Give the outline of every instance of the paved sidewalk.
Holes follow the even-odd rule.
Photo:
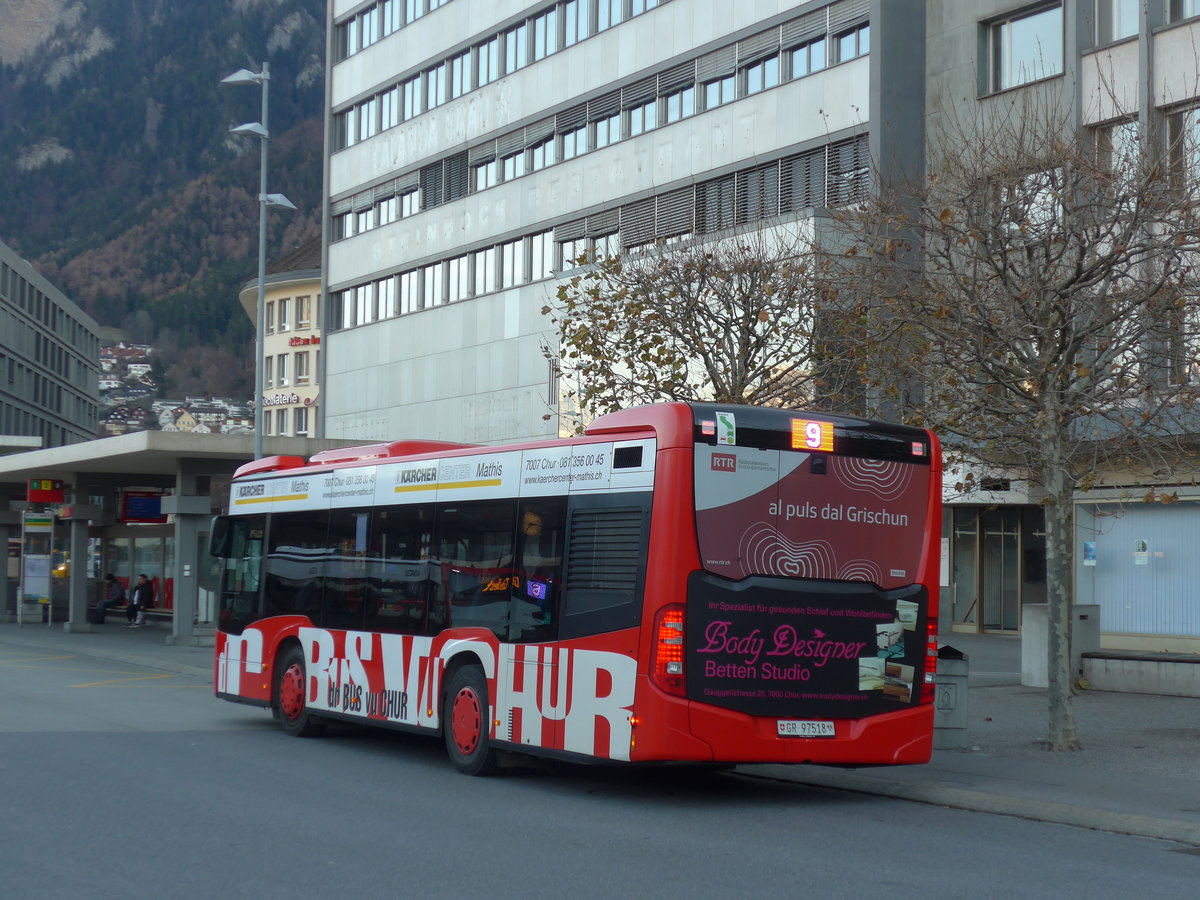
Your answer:
[[[936,751],[930,765],[849,770],[808,766],[753,765],[738,769],[748,776],[779,779],[939,805],[1200,845],[1200,699],[1100,692],[1077,695],[1074,706],[1083,751],[1059,754],[1043,749],[1047,718],[1046,691],[1020,686],[1020,640],[1010,637],[951,635],[946,640],[970,657],[967,748]],[[0,643],[102,657],[207,679],[212,678],[211,647],[168,645],[169,632],[162,626],[128,629],[115,620],[91,633],[65,633],[62,626],[0,624]]]

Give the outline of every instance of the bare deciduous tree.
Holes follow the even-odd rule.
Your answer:
[[[543,310],[557,330],[557,345],[545,348],[571,386],[568,396],[586,418],[629,405],[666,400],[713,400],[726,403],[771,405],[810,403],[814,395],[816,344],[813,319],[824,294],[803,227],[795,224],[706,242],[659,246],[624,256],[590,256],[576,261],[582,267],[560,284],[555,300]]]
[[[1181,366],[1181,346],[1198,317],[1187,279],[1197,246],[1196,192],[1176,180],[1154,135],[1130,125],[1109,133],[1074,129],[1050,111],[1018,96],[1006,109],[993,105],[969,123],[951,119],[933,138],[926,182],[881,197],[841,217],[855,245],[838,263],[838,293],[844,306],[860,311],[871,362],[863,371],[880,399],[898,385],[920,382],[924,396],[905,398],[912,416],[941,433],[950,459],[967,460],[984,472],[1021,473],[1039,490],[1045,511],[1049,634],[1048,746],[1059,751],[1079,748],[1071,701],[1074,677],[1070,669],[1073,498],[1077,489],[1087,489],[1098,472],[1131,466],[1153,471],[1179,450],[1175,437],[1189,430],[1190,388]],[[896,266],[911,254],[912,267]]]

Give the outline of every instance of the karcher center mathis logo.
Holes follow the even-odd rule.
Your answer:
[[[254,497],[260,497],[265,495],[265,484],[259,482],[258,484],[240,485],[238,488],[238,498],[242,499]]]
[[[428,467],[426,468],[406,470],[400,473],[399,483],[403,485],[410,484],[418,484],[431,483],[437,480],[437,467]]]

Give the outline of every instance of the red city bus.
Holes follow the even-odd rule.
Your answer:
[[[288,734],[310,736],[337,719],[443,735],[453,765],[472,775],[492,770],[500,749],[580,760],[890,764],[926,762],[932,752],[940,523],[940,446],[929,431],[852,418],[751,407],[674,403],[622,410],[595,420],[581,437],[492,448],[413,440],[328,451],[310,458],[271,457],[242,466],[232,484],[230,512],[213,527],[213,555],[224,559],[214,665],[216,696],[273,709]]]

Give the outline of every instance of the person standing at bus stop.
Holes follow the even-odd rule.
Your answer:
[[[97,603],[92,622],[97,625],[103,625],[108,607],[120,605],[126,600],[124,588],[111,572],[105,576],[106,593],[105,598]]]
[[[145,611],[153,605],[154,593],[154,586],[148,579],[147,575],[143,573],[138,575],[136,584],[131,595],[130,603],[127,609],[127,627],[140,627],[145,625]]]

